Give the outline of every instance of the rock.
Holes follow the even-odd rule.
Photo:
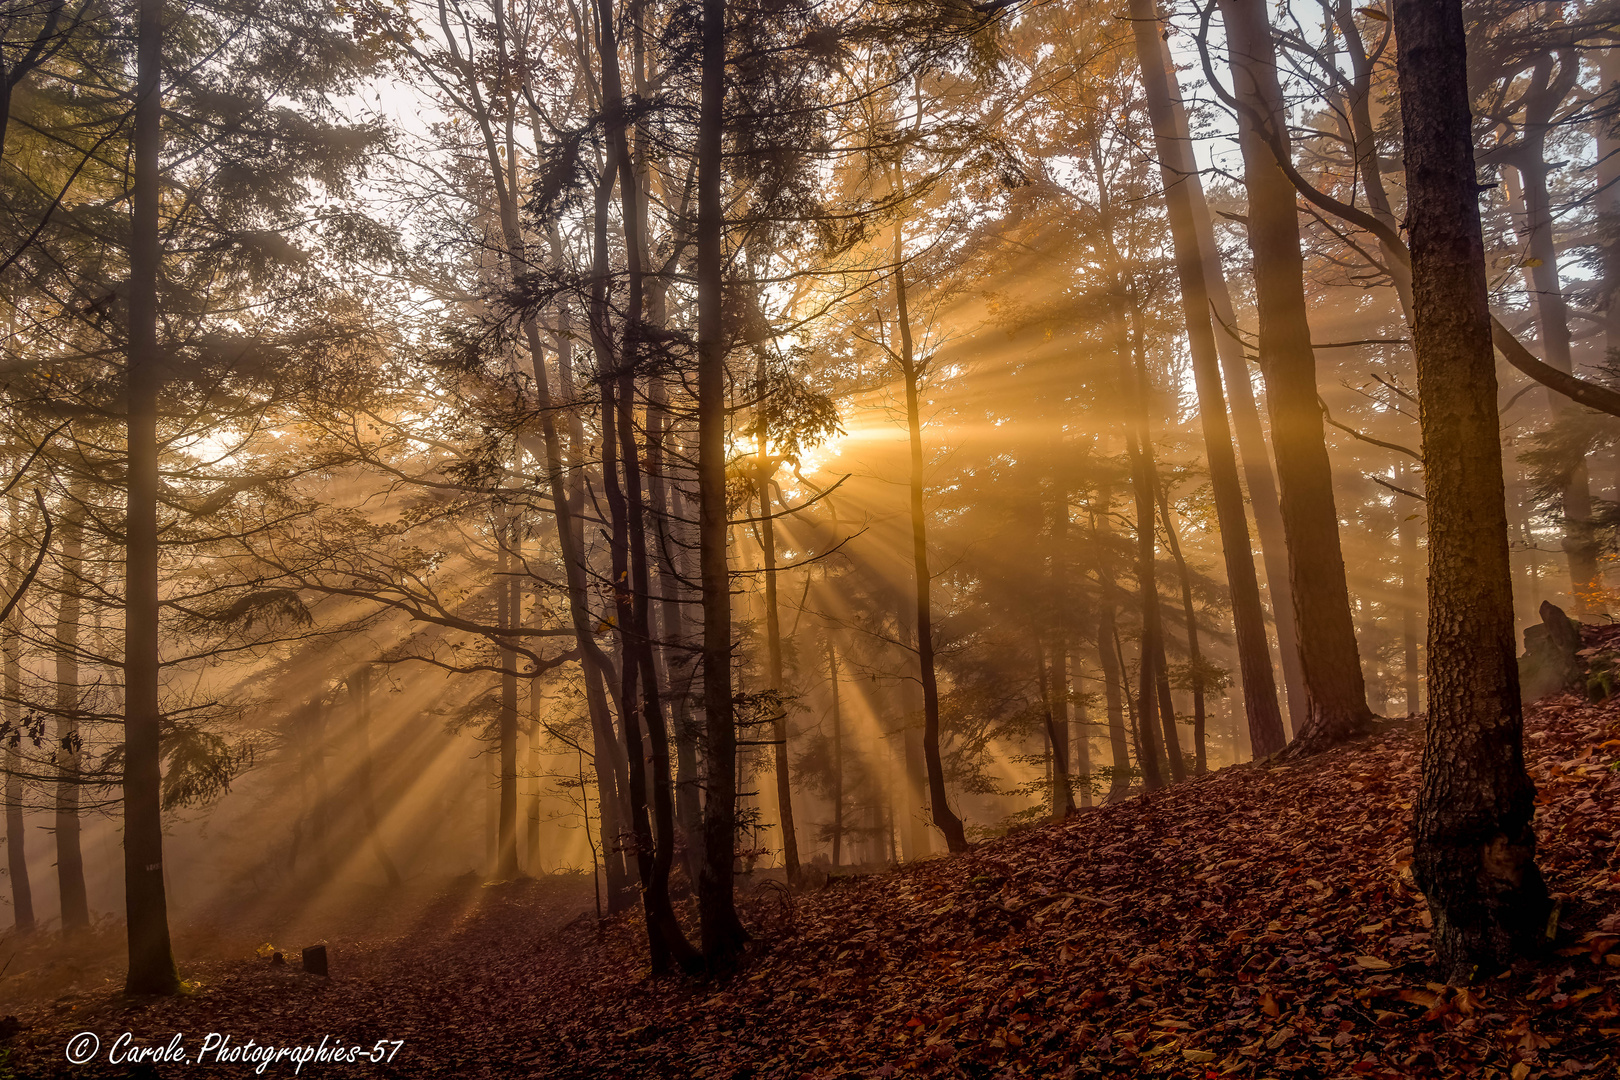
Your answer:
[[[1527,627],[1524,631],[1525,654],[1519,658],[1521,702],[1532,702],[1552,694],[1584,685],[1584,666],[1578,654],[1582,648],[1579,624],[1550,602],[1544,601],[1540,607],[1541,623]]]
[[[325,976],[329,974],[327,950],[324,944],[303,949],[302,955],[303,969],[307,973]]]

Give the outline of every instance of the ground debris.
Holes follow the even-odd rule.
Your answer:
[[[1410,800],[1416,786],[1421,733],[1399,730],[1280,769],[1249,765],[977,847],[973,852],[794,896],[791,921],[772,890],[744,890],[743,918],[762,932],[741,968],[725,980],[648,979],[638,917],[567,923],[574,912],[526,912],[522,895],[465,914],[449,949],[402,940],[395,951],[362,952],[332,981],[269,976],[260,959],[222,972],[199,996],[142,1005],[117,1021],[156,1040],[174,1031],[239,1030],[259,1038],[332,1035],[408,1040],[397,1061],[315,1074],[380,1076],[763,1077],[1298,1076],[1538,1078],[1613,1074],[1620,1040],[1620,828],[1620,708],[1563,694],[1527,712],[1527,756],[1538,790],[1539,862],[1562,904],[1559,936],[1542,963],[1465,989],[1432,981],[1426,908],[1411,879]],[[42,1008],[22,1014],[16,1066],[24,1075],[51,1075],[67,1035],[106,1019],[87,1006],[70,1019]]]

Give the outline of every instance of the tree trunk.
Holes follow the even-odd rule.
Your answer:
[[[1604,355],[1610,357],[1620,355],[1620,136],[1612,117],[1597,122],[1597,155],[1596,169],[1598,188],[1595,208],[1601,255],[1601,289],[1597,306],[1604,316]],[[1610,48],[1595,51],[1600,92],[1611,92],[1620,80],[1620,50]],[[1609,497],[1612,502],[1620,496],[1611,488]]]
[[[158,340],[157,282],[161,271],[159,222],[161,130],[161,75],[163,0],[139,0],[137,69],[128,300],[126,575],[124,639],[124,833],[128,958],[126,992],[133,994],[173,994],[179,987],[170,941],[164,873],[161,798],[161,728],[159,638],[159,579],[157,531],[158,461],[157,409],[161,359]]]
[[[18,933],[32,932],[36,921],[26,854],[26,821],[24,813],[24,760],[18,749],[22,742],[21,667],[22,641],[20,633],[22,611],[14,608],[0,632],[0,664],[3,668],[4,696],[3,712],[9,736],[6,740],[6,773],[5,790],[7,869],[12,892],[14,928]],[[10,492],[7,497],[11,538],[7,548],[7,597],[15,597],[21,586],[24,527],[20,496]]]
[[[1084,697],[1076,697],[1073,703],[1071,726],[1075,748],[1073,776],[1079,780],[1079,804],[1083,808],[1092,806],[1094,801],[1092,749],[1090,743],[1090,731],[1091,723]],[[1065,655],[1062,662],[1062,669],[1067,683],[1069,671],[1073,670],[1075,683],[1081,680],[1081,661],[1078,655]]]
[[[702,648],[706,737],[706,801],[704,809],[704,862],[698,885],[704,957],[712,969],[726,967],[748,937],[736,913],[733,882],[736,833],[736,738],[731,687],[731,624],[726,485],[726,346],[723,315],[724,213],[722,195],[727,0],[701,0],[701,89],[696,152],[698,219],[696,242],[698,369],[697,373],[699,540],[704,620]]]
[[[1178,568],[1186,626],[1189,663],[1191,675],[1190,682],[1194,711],[1195,773],[1203,776],[1208,770],[1207,760],[1205,688],[1202,656],[1199,644],[1196,610],[1194,606],[1190,574],[1180,545],[1177,527],[1171,513],[1164,484],[1161,477],[1158,486],[1158,502],[1170,550]],[[1277,720],[1277,732],[1281,733],[1280,715]]]
[[[1124,696],[1132,748],[1138,763],[1138,768],[1144,778],[1144,788],[1146,788],[1147,761],[1151,760],[1143,752],[1142,726],[1136,700],[1127,692]],[[1119,669],[1123,674],[1127,669],[1121,640],[1116,621],[1112,644],[1115,658]],[[1156,775],[1162,776],[1157,753],[1151,758]]]
[[[1174,137],[1169,146],[1173,158],[1167,162],[1181,182],[1189,201],[1203,266],[1206,294],[1215,323],[1215,344],[1230,406],[1232,423],[1264,562],[1266,580],[1278,642],[1278,655],[1283,674],[1290,731],[1297,732],[1304,727],[1306,694],[1299,652],[1286,540],[1272,464],[1244,346],[1237,335],[1237,321],[1192,146],[1191,134],[1166,41],[1157,37],[1170,98]]]
[[[527,725],[525,766],[528,780],[528,795],[525,808],[526,831],[524,849],[524,865],[529,876],[540,876],[540,864],[543,791],[541,781],[541,756],[540,751],[542,726],[540,720],[541,697],[537,680],[531,679],[528,686],[529,720]]]
[[[1186,777],[1169,686],[1156,569],[1155,491],[1158,484],[1149,417],[1150,390],[1140,318],[1134,320],[1129,340],[1121,342],[1120,359],[1133,428],[1127,430],[1127,452],[1132,464],[1138,548],[1137,570],[1142,616],[1140,679],[1140,711],[1145,753],[1154,760],[1153,774],[1144,773],[1144,782],[1151,788],[1164,783],[1164,775],[1157,770],[1160,734],[1162,738],[1170,782],[1180,782]],[[1158,699],[1159,732],[1153,732],[1154,698]]]
[[[933,823],[944,835],[949,852],[965,852],[968,846],[963,823],[949,805],[943,772],[938,691],[932,627],[931,582],[927,549],[927,527],[924,500],[924,464],[919,395],[921,373],[914,354],[904,273],[904,246],[899,222],[894,227],[896,321],[900,348],[898,352],[904,379],[910,454],[909,508],[911,521],[919,675],[923,692],[923,746]]]
[[[1279,166],[1272,139],[1286,152],[1286,136],[1272,40],[1263,0],[1221,0],[1236,96],[1243,105],[1239,120],[1259,321],[1259,354],[1267,388],[1302,667],[1306,692],[1306,721],[1294,741],[1296,753],[1313,753],[1366,733],[1372,726],[1354,633],[1305,301],[1299,225],[1293,185]]]
[[[1170,86],[1154,0],[1131,0],[1131,11],[1140,66],[1161,165],[1205,445],[1232,602],[1242,687],[1251,740],[1258,758],[1280,751],[1285,740],[1244,505],[1221,380],[1219,356],[1211,319],[1203,256],[1199,246],[1191,195],[1175,127]],[[1198,772],[1204,772],[1205,750],[1202,735],[1203,701],[1195,695],[1195,712],[1198,718]]]
[[[1419,792],[1414,811],[1414,870],[1433,917],[1433,939],[1444,975],[1457,982],[1492,974],[1545,930],[1548,899],[1534,856],[1534,786],[1525,772],[1492,338],[1471,133],[1463,15],[1460,0],[1398,0],[1394,3],[1414,285],[1414,349],[1417,360],[1430,543],[1429,710]]]
[[[840,865],[844,827],[843,731],[837,654],[833,636],[829,633],[826,639],[826,649],[831,699],[832,740],[833,746],[832,761],[833,771],[832,792],[833,814],[832,843],[832,864],[835,868]]]
[[[1136,432],[1126,435],[1128,457],[1132,464],[1136,516],[1138,596],[1142,620],[1137,696],[1140,738],[1138,762],[1142,772],[1144,788],[1151,790],[1164,786],[1165,778],[1160,769],[1160,751],[1152,720],[1155,714],[1158,657],[1162,654],[1159,600],[1156,583],[1151,469]]]
[[[70,504],[61,526],[59,601],[55,636],[56,658],[56,740],[57,786],[55,808],[57,867],[63,933],[73,933],[89,926],[90,920],[80,840],[80,731],[79,623],[82,616],[84,509],[82,505],[83,489],[76,485],[69,493]]]
[[[702,956],[687,940],[673,910],[669,889],[675,843],[674,810],[667,726],[664,719],[651,627],[652,586],[646,540],[645,504],[638,463],[640,459],[633,427],[633,354],[627,346],[626,364],[619,377],[617,429],[622,444],[619,459],[623,466],[631,565],[633,655],[640,674],[642,707],[650,753],[651,782],[650,791],[654,845],[651,869],[652,877],[645,890],[651,904],[650,918],[655,920],[674,960],[686,971],[695,972],[702,964]],[[632,661],[628,655],[624,662],[628,667]],[[604,425],[604,440],[609,436]]]
[[[1525,234],[1529,257],[1525,263],[1544,362],[1569,375],[1573,369],[1567,302],[1562,291],[1553,218],[1546,144],[1556,113],[1576,81],[1575,63],[1570,56],[1546,54],[1535,64],[1524,100],[1525,116],[1521,140],[1511,160],[1521,180],[1525,213]],[[1565,551],[1571,579],[1571,594],[1578,612],[1590,612],[1603,584],[1598,562],[1599,548],[1595,532],[1587,455],[1583,453],[1563,484],[1562,501]],[[1581,408],[1549,388],[1547,398],[1555,419],[1579,414]]]
[[[1420,600],[1424,574],[1418,551],[1418,519],[1425,508],[1420,504],[1402,507],[1397,500],[1397,529],[1401,568],[1401,624],[1405,709],[1410,716],[1421,712],[1419,675],[1420,671],[1418,626],[1420,613]],[[1399,475],[1401,486],[1410,488],[1416,473],[1403,466]]]
[[[1392,229],[1399,230],[1400,224],[1394,215],[1378,162],[1376,132],[1371,115],[1373,60],[1369,57],[1356,20],[1352,0],[1334,0],[1334,20],[1345,37],[1345,48],[1351,62],[1352,76],[1347,105],[1358,177],[1366,193],[1367,203],[1373,215]],[[1412,298],[1411,271],[1405,258],[1380,237],[1379,243],[1383,264],[1389,273],[1408,326],[1412,320]]]
[[[1129,739],[1125,718],[1124,670],[1119,660],[1117,623],[1118,589],[1112,575],[1104,565],[1099,571],[1100,608],[1097,635],[1099,665],[1103,673],[1105,705],[1112,763],[1109,788],[1104,798],[1104,804],[1120,801],[1129,792],[1131,774]],[[1097,501],[1102,513],[1092,512],[1093,529],[1099,539],[1105,541],[1110,532],[1107,523],[1112,501],[1112,489],[1105,485],[1099,493]]]
[[[790,881],[796,880],[800,872],[800,861],[793,813],[789,766],[787,712],[784,696],[783,658],[778,603],[774,518],[769,487],[772,468],[768,455],[766,425],[762,416],[756,430],[757,474],[757,498],[760,509],[760,535],[763,558],[765,619],[767,642],[768,677],[775,699],[772,703],[772,734],[775,782],[786,872]]]
[[[500,781],[497,839],[496,879],[511,880],[519,875],[517,824],[517,757],[518,727],[516,653],[511,638],[502,638],[498,653],[501,669],[498,729]],[[495,588],[497,595],[497,625],[503,630],[517,627],[519,597],[513,548],[515,531],[505,505],[497,505],[494,518],[498,555]]]
[[[1059,788],[1055,795],[1054,812],[1067,816],[1075,811],[1074,787],[1070,762],[1071,725],[1069,717],[1070,693],[1068,667],[1068,627],[1072,599],[1069,594],[1067,556],[1069,516],[1068,493],[1058,475],[1054,474],[1051,509],[1050,540],[1050,560],[1051,596],[1054,612],[1051,622],[1052,650],[1048,706],[1052,716],[1053,749]]]
[[[931,832],[926,823],[928,783],[920,720],[923,715],[920,681],[905,679],[900,683],[899,692],[901,721],[900,736],[902,794],[905,819],[902,825],[902,850],[906,859],[911,860],[932,854]],[[915,607],[905,611],[904,598],[897,595],[894,600],[901,645],[908,651],[916,651],[916,637],[914,621]]]
[[[1055,684],[1050,681],[1044,650],[1038,635],[1033,640],[1038,693],[1043,713],[1048,752],[1048,788],[1050,795],[1050,815],[1053,820],[1062,820],[1076,812],[1068,772],[1068,764],[1065,749],[1060,743],[1057,731],[1057,712],[1054,706]]]

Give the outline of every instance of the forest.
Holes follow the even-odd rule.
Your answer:
[[[1613,0],[0,0],[0,803],[0,1076],[1066,1077],[1576,1077],[1620,1069],[1620,4]]]

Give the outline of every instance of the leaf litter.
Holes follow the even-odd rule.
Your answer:
[[[735,973],[712,981],[648,977],[639,914],[567,920],[577,909],[542,880],[486,888],[441,921],[428,917],[389,940],[335,941],[332,980],[272,968],[246,948],[241,958],[201,965],[199,992],[179,999],[125,1002],[110,989],[23,1011],[8,1063],[20,1076],[100,1075],[62,1062],[62,1046],[74,1031],[129,1031],[154,1043],[180,1032],[233,1031],[265,1041],[406,1039],[393,1063],[309,1067],[316,1076],[460,1076],[765,1078],[1170,1076],[1177,1077],[1476,1077],[1501,1080],[1612,1075],[1620,1058],[1620,708],[1563,695],[1526,710],[1527,760],[1538,790],[1539,861],[1560,906],[1546,955],[1514,972],[1461,988],[1433,981],[1427,910],[1411,876],[1410,802],[1416,787],[1421,732],[1410,725],[1299,763],[1243,765],[977,846],[964,856],[924,860],[888,873],[830,877],[822,887],[793,893],[743,884],[739,908],[756,937]],[[161,1066],[143,1076],[197,1075]]]

